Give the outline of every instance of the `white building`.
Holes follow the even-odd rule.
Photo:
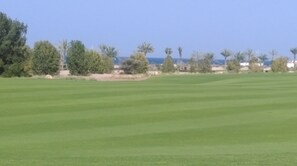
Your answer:
[[[249,63],[247,62],[244,62],[240,63],[240,66],[243,67],[248,67],[249,65]]]
[[[244,62],[239,64],[241,65],[239,66],[244,67],[249,67],[249,62]],[[261,66],[265,65],[263,64],[265,63],[256,63],[256,65]]]
[[[289,61],[287,64],[287,67],[290,68],[294,68],[294,64],[293,61]],[[296,60],[295,63],[296,65]]]

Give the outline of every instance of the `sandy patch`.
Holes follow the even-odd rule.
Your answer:
[[[59,76],[58,76],[59,78],[70,79],[82,79],[89,80],[106,81],[140,81],[148,79],[150,76],[146,74],[131,75],[123,74],[92,74],[89,76],[71,76],[68,70],[64,70],[66,71],[61,71]]]

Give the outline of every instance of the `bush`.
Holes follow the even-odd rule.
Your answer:
[[[238,73],[240,70],[240,64],[237,60],[233,59],[233,60],[228,61],[227,65],[227,69],[229,72],[233,72]]]
[[[198,65],[197,61],[195,57],[191,57],[189,61],[189,65],[190,65],[189,71],[192,73],[196,73],[198,69]]]
[[[259,65],[261,65],[262,64],[258,61],[260,60],[256,57],[252,57],[249,62],[249,71],[252,72],[256,73],[259,72],[263,72],[263,67]]]
[[[144,54],[142,53],[137,53],[133,55],[129,58],[129,59],[123,62],[121,66],[122,70],[127,74],[142,74],[147,72],[148,70],[148,63]]]
[[[251,63],[249,66],[249,71],[252,72],[256,73],[263,72],[263,67],[260,66],[259,63]]]
[[[169,55],[168,54],[164,60],[162,68],[162,72],[167,73],[171,73],[175,72],[174,62],[173,58]]]
[[[281,57],[276,59],[272,62],[271,70],[274,72],[287,72],[288,70],[287,65],[288,59],[285,57]]]
[[[198,68],[197,68],[199,73],[211,73],[212,71],[212,67],[213,55],[212,53],[207,53],[206,55],[205,53],[201,59],[198,59]]]
[[[4,68],[5,72],[3,74],[4,77],[8,77],[19,76],[19,77],[24,75],[21,74],[23,73],[22,70],[22,64],[18,63],[14,63],[10,65],[5,65]],[[17,75],[15,74],[18,73]]]
[[[104,55],[100,58],[102,58],[104,73],[111,73],[113,71],[114,67],[114,65],[113,58],[109,57],[105,55]]]
[[[98,53],[94,51],[86,51],[86,61],[88,68],[89,72],[92,73],[96,74],[100,74],[104,73],[105,69],[104,62],[101,55]]]

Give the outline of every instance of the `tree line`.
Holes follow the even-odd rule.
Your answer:
[[[248,69],[251,72],[263,72],[264,64],[264,62],[268,60],[269,59],[267,54],[262,54],[262,53],[257,55],[252,49],[247,49],[246,51],[242,52],[237,52],[233,53],[232,51],[225,49],[221,52],[221,54],[225,60],[224,67],[225,65],[225,70],[233,72],[239,72],[241,67],[239,63],[247,63]],[[287,66],[288,60],[288,58],[283,56],[275,57],[279,55],[278,54],[274,49],[270,52],[272,59],[271,57],[272,62],[271,69],[274,72],[287,72],[288,70]],[[294,65],[294,69],[292,70],[295,70],[295,62]]]
[[[87,49],[81,41],[75,40],[69,42],[66,40],[63,41],[56,47],[48,41],[39,41],[35,43],[33,49],[26,45],[26,41],[27,25],[17,20],[13,20],[5,14],[0,12],[0,75],[7,77],[16,76],[44,75],[48,74],[53,75],[57,74],[61,70],[68,69],[72,75],[87,75],[91,73],[111,73],[114,68],[114,59],[118,56],[119,52],[115,47],[106,45],[100,45],[98,50],[93,50]],[[204,53],[194,52],[191,57],[188,64],[184,64],[182,60],[183,52],[182,46],[177,48],[179,59],[176,66],[172,56],[173,51],[172,48],[166,48],[164,52],[166,56],[163,63],[159,68],[162,72],[169,73],[179,70],[187,70],[191,72],[207,73],[212,72],[212,66],[214,55],[213,53]],[[239,72],[240,68],[240,63],[244,62],[248,62],[249,70],[253,72],[259,72],[263,71],[263,63],[268,59],[266,54],[257,55],[250,49],[244,52],[233,52],[224,48],[221,53],[225,60],[224,67],[226,71],[235,72]],[[120,66],[123,71],[128,74],[132,74],[147,73],[149,66],[146,55],[154,52],[154,47],[149,43],[142,43],[130,57],[122,62]],[[272,57],[272,71],[277,72],[285,72],[288,70],[287,65],[288,59],[284,57],[275,58],[277,53],[274,49],[271,53]],[[297,52],[297,47],[291,50],[295,63]],[[190,67],[185,69],[185,65]],[[296,69],[294,62],[294,70]]]

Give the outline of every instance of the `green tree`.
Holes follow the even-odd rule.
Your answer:
[[[224,58],[225,63],[224,61],[225,64],[225,71],[227,68],[227,58],[231,56],[232,54],[233,53],[229,50],[225,49],[222,51],[221,50],[221,54]]]
[[[86,58],[86,64],[88,68],[88,70],[90,73],[97,74],[102,74],[106,71],[104,63],[104,60],[103,60],[101,55],[97,52],[93,50],[87,50],[85,54]]]
[[[67,60],[68,68],[71,74],[74,75],[85,75],[89,74],[89,69],[87,59],[85,55],[85,48],[84,44],[80,41],[75,40],[70,42],[70,46],[68,50],[67,56]]]
[[[121,67],[127,75],[128,74],[142,74],[147,72],[148,70],[148,62],[144,53],[139,52],[134,54],[129,58],[130,59],[124,61],[121,65]]]
[[[33,70],[35,74],[42,75],[50,74],[52,75],[57,74],[57,73],[59,70],[60,56],[56,48],[48,41],[38,41],[40,42],[36,42],[34,46],[33,58],[32,60]]]
[[[144,42],[143,44],[142,42],[142,44],[138,46],[138,50],[137,51],[144,54],[144,56],[147,56],[148,53],[153,53],[154,51],[154,47],[149,43]]]
[[[165,50],[166,56],[163,63],[162,68],[162,72],[167,73],[171,73],[175,71],[174,62],[174,61],[171,55],[172,53],[172,49],[170,48],[166,48]]]
[[[282,57],[275,59],[272,64],[271,69],[273,72],[287,72],[288,70],[287,66],[288,60],[286,57]]]
[[[28,76],[32,76],[34,74],[33,67],[33,51],[35,51],[28,46],[26,46],[25,51],[25,61],[23,61],[24,69],[24,70],[27,75]]]
[[[1,12],[0,13],[0,75],[7,76],[7,77],[16,76],[26,76],[27,74],[25,70],[24,69],[24,63],[23,63],[26,59],[25,55],[27,50],[26,45],[26,37],[25,37],[27,30],[27,26],[23,23],[16,20],[14,20],[10,19],[7,15]]]
[[[295,48],[293,48],[290,50],[293,55],[293,60],[294,70],[296,70],[296,63],[295,65],[296,61],[297,49],[297,47]]]

